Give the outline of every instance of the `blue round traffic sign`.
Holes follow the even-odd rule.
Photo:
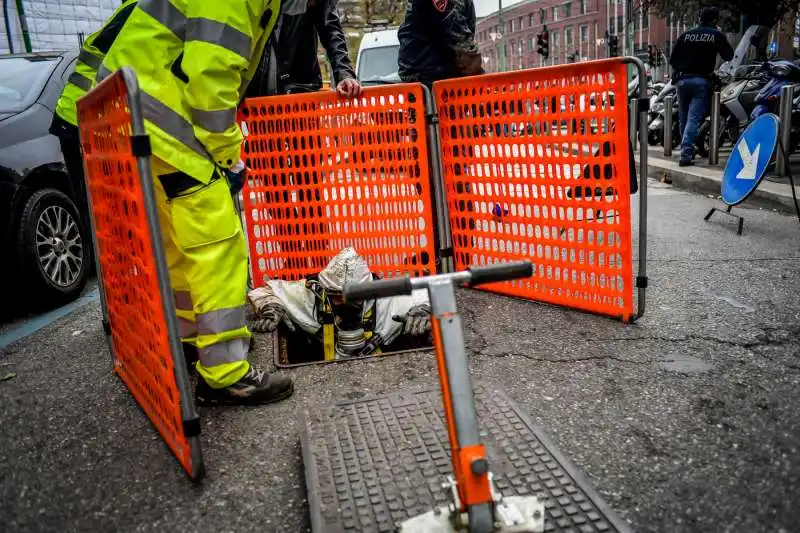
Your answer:
[[[748,126],[735,144],[723,172],[722,181],[722,198],[724,203],[731,206],[737,205],[745,200],[759,185],[775,152],[778,140],[779,130],[779,118],[773,114],[766,114],[759,117]]]

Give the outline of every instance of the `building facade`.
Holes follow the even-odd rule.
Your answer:
[[[537,35],[546,28],[549,33],[550,53],[546,65],[574,62],[608,58],[607,35],[617,35],[619,39],[619,54],[647,57],[648,45],[655,45],[661,53],[664,66],[673,41],[689,26],[677,20],[670,21],[638,9],[629,15],[628,6],[637,3],[620,0],[525,0],[503,10],[503,28],[501,29],[496,12],[480,20],[477,26],[477,40],[487,71],[496,72],[501,70],[501,46],[505,47],[506,71],[542,66],[546,63],[537,52]],[[632,24],[632,43],[626,43],[624,37],[626,19]],[[665,72],[667,68],[657,69]]]

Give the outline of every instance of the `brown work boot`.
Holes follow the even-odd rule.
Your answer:
[[[201,378],[198,383],[196,390],[196,401],[198,405],[207,406],[242,405],[261,405],[276,402],[290,397],[293,393],[293,383],[290,378],[276,374],[271,374],[251,366],[247,374],[231,386],[219,389],[213,389]]]

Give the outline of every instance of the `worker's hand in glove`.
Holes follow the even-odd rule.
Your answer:
[[[270,333],[276,330],[279,325],[282,321],[289,331],[294,332],[295,328],[287,314],[285,309],[282,305],[274,304],[268,304],[252,319],[251,328],[254,332],[261,333]]]
[[[247,174],[247,168],[243,161],[240,160],[236,165],[224,171],[232,195],[235,196],[241,191],[244,185]]]
[[[484,74],[484,71],[482,61],[482,57],[477,50],[469,50],[469,51],[456,52],[456,68],[461,76],[472,76]]]
[[[430,306],[426,304],[413,306],[405,316],[393,316],[393,320],[403,324],[402,335],[413,336],[421,336],[430,332],[431,328],[431,310]]]

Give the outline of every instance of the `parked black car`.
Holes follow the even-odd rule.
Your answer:
[[[70,192],[69,182],[58,139],[48,132],[57,100],[75,64],[77,55],[74,51],[0,56],[0,174],[0,276],[0,295],[25,294],[24,300],[0,299],[2,306],[30,303],[47,305],[66,302],[78,296],[84,287],[92,270],[92,246],[88,228],[84,227]]]

